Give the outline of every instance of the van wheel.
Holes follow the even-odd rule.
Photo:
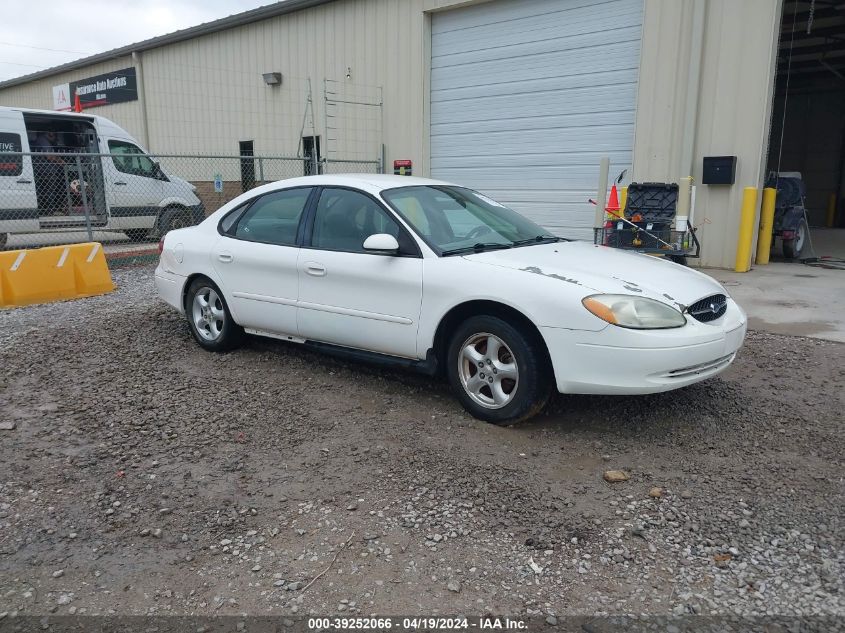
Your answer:
[[[160,232],[163,235],[170,231],[187,227],[193,225],[194,223],[190,214],[187,210],[178,208],[168,208],[162,214],[160,222]]]
[[[8,234],[6,233],[0,233],[0,249],[4,248],[6,246],[8,239]]]
[[[141,242],[145,240],[149,232],[149,229],[128,229],[123,232],[126,234],[130,241],[135,242]]]
[[[484,315],[469,318],[457,328],[449,344],[447,354],[447,374],[452,388],[466,410],[476,418],[499,425],[510,425],[533,417],[545,406],[552,392],[552,371],[543,345],[532,332],[526,332],[497,317]]]

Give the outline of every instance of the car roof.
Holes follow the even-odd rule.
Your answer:
[[[327,186],[332,185],[353,187],[379,191],[407,186],[455,185],[447,182],[425,178],[384,174],[352,173],[348,174],[338,174],[310,176],[306,176],[282,180],[275,183],[276,188],[286,188],[300,186]]]

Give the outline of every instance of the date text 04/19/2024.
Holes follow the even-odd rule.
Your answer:
[[[528,626],[524,620],[506,617],[481,617],[475,618],[453,617],[432,617],[419,616],[401,618],[379,617],[365,617],[353,618],[331,617],[321,617],[309,618],[307,622],[309,630],[345,631],[375,629],[380,630],[388,630],[392,629],[413,631],[418,630],[434,631],[457,630],[513,630],[518,631],[527,630]]]

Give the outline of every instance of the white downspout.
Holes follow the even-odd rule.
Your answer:
[[[145,87],[142,60],[140,55],[137,51],[133,51],[131,57],[136,70],[136,78],[139,104],[141,112],[142,134],[142,140],[147,151],[151,151],[149,136],[147,111],[145,95]]]

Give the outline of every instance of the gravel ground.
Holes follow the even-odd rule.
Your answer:
[[[733,367],[719,378],[680,391],[647,397],[557,397],[542,416],[517,428],[497,428],[467,417],[443,384],[418,376],[339,361],[275,341],[251,339],[244,349],[227,355],[206,354],[191,340],[186,322],[155,298],[149,267],[114,272],[119,289],[109,296],[0,312],[0,420],[17,425],[0,433],[0,616],[19,614],[507,614],[553,618],[574,614],[638,614],[845,615],[843,529],[843,413],[845,402],[845,345],[752,332]],[[606,470],[623,470],[631,478],[616,484],[602,479]]]

